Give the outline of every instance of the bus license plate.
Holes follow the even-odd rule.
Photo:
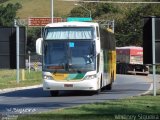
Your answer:
[[[73,84],[64,84],[64,87],[73,87]]]

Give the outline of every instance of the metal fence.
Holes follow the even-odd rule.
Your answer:
[[[26,60],[26,69],[30,70],[29,71],[30,73],[31,69],[33,71],[42,71],[42,61],[41,56],[37,55],[33,53],[34,54],[28,54]]]

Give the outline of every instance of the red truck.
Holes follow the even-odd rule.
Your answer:
[[[147,65],[143,65],[143,49],[142,47],[132,46],[127,46],[125,47],[118,47],[116,48],[117,58],[117,73],[120,74],[141,74],[148,75],[149,73],[149,67]]]

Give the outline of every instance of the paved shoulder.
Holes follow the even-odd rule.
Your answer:
[[[0,89],[0,94],[5,93],[12,92],[20,90],[32,89],[42,87],[42,85],[36,85],[32,86],[22,87],[10,88],[4,89]]]

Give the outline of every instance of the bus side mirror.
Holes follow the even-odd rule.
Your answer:
[[[42,55],[42,50],[43,38],[38,38],[36,41],[36,52],[38,55]]]

